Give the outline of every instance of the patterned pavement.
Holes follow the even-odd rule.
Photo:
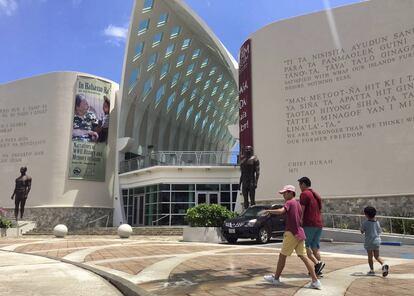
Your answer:
[[[249,240],[238,245],[218,244],[188,243],[180,242],[181,237],[156,237],[136,236],[129,239],[120,239],[113,236],[70,236],[64,239],[48,237],[30,237],[18,239],[0,239],[0,250],[42,256],[88,266],[107,272],[137,285],[152,295],[197,295],[201,296],[242,295],[336,295],[354,296],[359,295],[413,295],[412,290],[414,283],[414,260],[409,258],[414,258],[414,246],[384,248],[385,261],[392,266],[390,274],[386,279],[379,276],[371,277],[364,275],[368,269],[366,257],[361,251],[361,244],[340,244],[326,243],[322,246],[323,255],[326,266],[322,280],[323,287],[321,291],[305,289],[303,286],[310,281],[304,266],[300,259],[295,256],[289,257],[282,277],[283,285],[276,287],[264,282],[263,275],[274,272],[280,248],[280,243],[273,243],[269,245],[254,245]]]

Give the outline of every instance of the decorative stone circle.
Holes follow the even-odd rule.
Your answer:
[[[120,238],[129,238],[133,231],[132,227],[128,224],[123,224],[118,227],[117,232]]]
[[[54,227],[53,232],[54,235],[59,238],[64,238],[68,231],[68,229],[66,225],[62,224],[59,224]]]

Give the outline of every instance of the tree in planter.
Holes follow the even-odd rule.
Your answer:
[[[226,219],[236,217],[236,213],[233,213],[223,206],[216,204],[201,204],[187,210],[186,220],[190,226],[195,227],[221,227]]]

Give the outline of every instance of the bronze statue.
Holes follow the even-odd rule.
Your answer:
[[[15,181],[15,188],[13,193],[11,197],[12,201],[15,196],[15,210],[14,210],[16,221],[18,220],[19,205],[20,207],[20,218],[22,219],[23,217],[25,204],[31,187],[32,178],[30,176],[26,175],[27,167],[21,167],[20,170],[21,176],[18,177]]]
[[[245,146],[244,149],[244,157],[240,163],[241,175],[239,184],[239,188],[241,187],[244,200],[244,207],[246,210],[249,206],[249,195],[250,197],[250,205],[255,205],[255,192],[257,185],[260,173],[260,164],[259,160],[256,155],[253,154],[253,146]]]

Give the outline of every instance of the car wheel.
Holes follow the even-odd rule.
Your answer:
[[[260,228],[258,236],[256,240],[259,244],[260,243],[264,244],[269,242],[270,238],[270,233],[268,229],[269,228],[263,227],[261,228]]]
[[[230,237],[226,237],[226,240],[231,244],[236,244],[238,239],[239,238]]]

